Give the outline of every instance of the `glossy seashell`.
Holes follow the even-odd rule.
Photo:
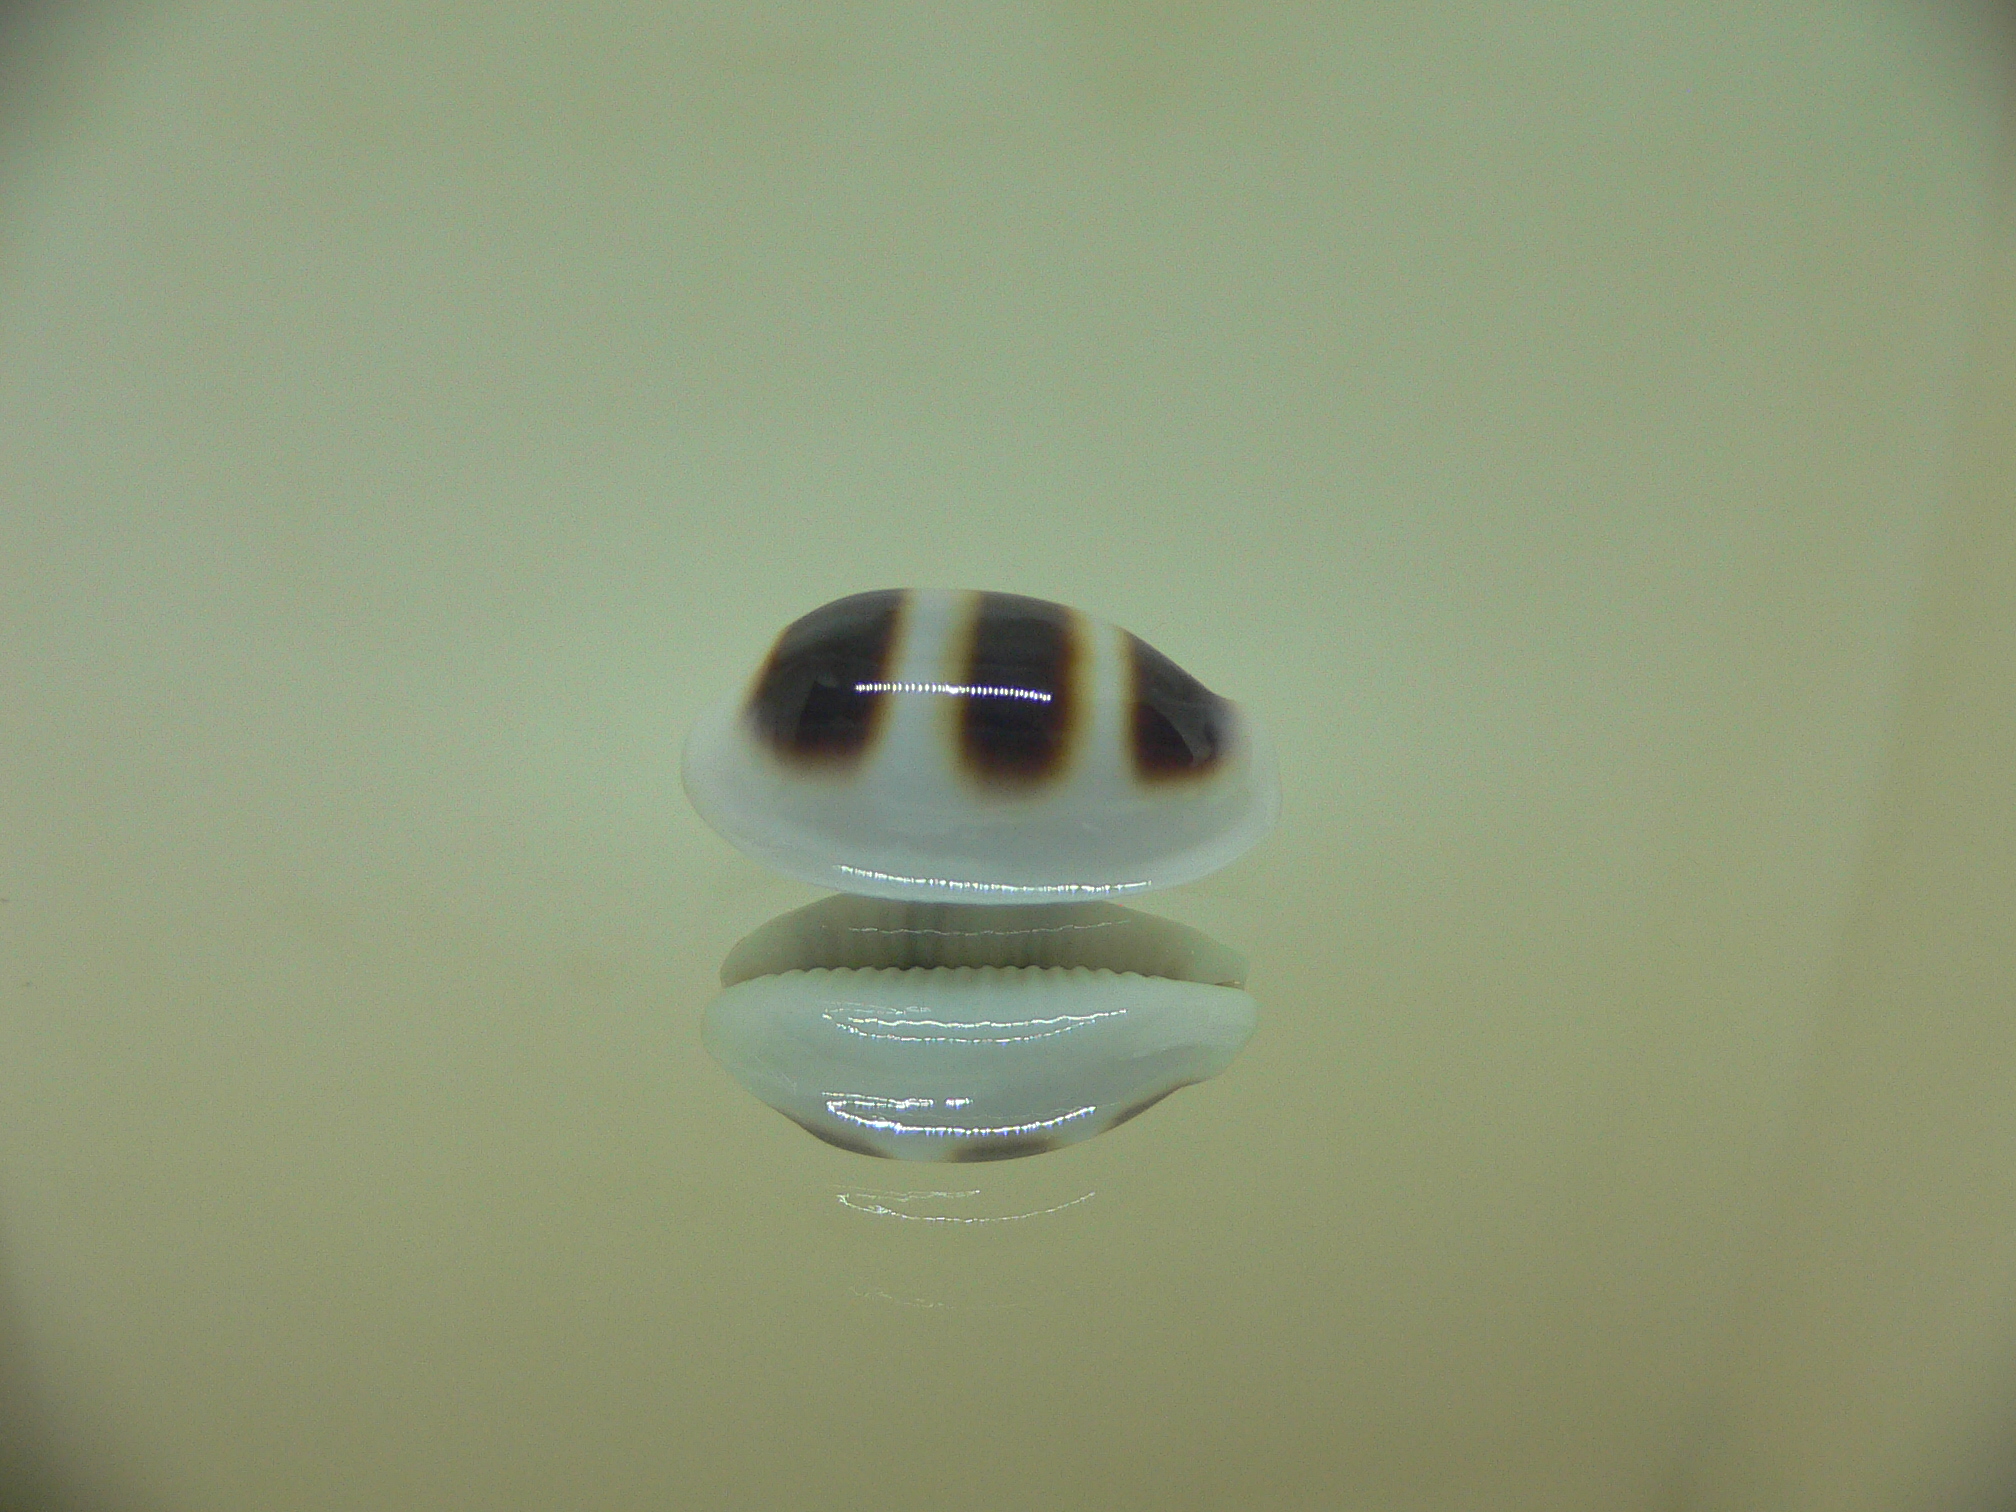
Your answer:
[[[683,763],[684,786],[701,817],[754,860],[811,883],[869,896],[983,903],[1117,898],[1189,881],[1215,870],[1260,839],[1277,817],[1280,791],[1271,749],[1251,718],[1133,635],[1059,605],[1010,594],[893,589],[836,600],[786,627],[751,684],[707,709],[688,738]]]
[[[747,1090],[827,1143],[862,1154],[913,1160],[1000,1160],[1037,1154],[1092,1137],[1132,1118],[1177,1090],[1223,1072],[1254,1031],[1258,1009],[1235,984],[1245,972],[1238,955],[1194,930],[1109,905],[1014,907],[918,905],[842,896],[775,919],[731,951],[722,973],[727,988],[707,1009],[703,1042]]]

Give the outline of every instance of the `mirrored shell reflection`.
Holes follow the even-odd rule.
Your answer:
[[[1279,808],[1278,779],[1266,738],[1250,717],[1134,635],[1050,602],[1001,593],[890,590],[843,597],[785,628],[749,685],[722,698],[698,720],[685,749],[683,776],[690,799],[705,820],[751,858],[813,884],[872,896],[1003,903],[1120,898],[1202,877],[1244,851],[1272,826]]]
[[[1140,1114],[1171,1093],[1227,1068],[1253,1032],[1258,1010],[1243,990],[1244,963],[1234,952],[1194,930],[1112,905],[946,906],[836,896],[774,920],[736,947],[723,967],[724,992],[706,1010],[706,1047],[751,1093],[829,1144],[860,1153],[912,1160],[999,1160],[1036,1154],[1091,1137]]]

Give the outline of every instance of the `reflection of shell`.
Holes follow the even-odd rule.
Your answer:
[[[1031,1222],[1075,1210],[1092,1201],[1097,1193],[1088,1190],[1071,1197],[1034,1206],[1019,1203],[994,1212],[974,1202],[984,1195],[979,1189],[894,1191],[878,1190],[847,1190],[835,1194],[840,1207],[871,1219],[930,1228],[976,1229]]]
[[[873,896],[963,902],[1071,901],[1122,896],[1197,878],[1221,866],[1265,834],[1278,812],[1278,781],[1264,736],[1249,718],[1136,637],[1057,605],[1011,595],[914,591],[861,594],[822,607],[786,628],[749,689],[726,698],[702,716],[687,742],[683,777],[696,810],[730,841],[762,863],[815,884]]]
[[[707,1009],[706,1046],[751,1092],[824,1141],[865,1154],[920,1160],[990,1160],[1038,1153],[1090,1137],[1144,1111],[1171,1092],[1225,1070],[1250,1035],[1258,1017],[1252,998],[1236,988],[1084,968],[801,969],[745,980],[725,990]]]

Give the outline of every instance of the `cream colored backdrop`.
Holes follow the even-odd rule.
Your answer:
[[[2016,1377],[2011,821],[2012,255],[1990,233],[2013,70],[1992,11],[1873,0],[1756,4],[242,5],[165,2],[19,31],[0,129],[0,1385],[15,1479],[65,1506],[201,1509],[793,1508],[1842,1509],[1943,1504],[1990,1483]],[[1065,600],[1134,629],[1270,721],[1284,754],[1285,822],[1261,851],[1156,905],[1250,953],[1262,1029],[1229,1074],[1084,1147],[1003,1166],[897,1169],[821,1146],[745,1095],[700,1052],[697,1014],[734,939],[810,892],[761,874],[697,824],[676,785],[684,725],[792,616],[848,590],[916,583],[997,587]]]

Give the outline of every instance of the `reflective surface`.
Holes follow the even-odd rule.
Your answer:
[[[1253,999],[1236,989],[1105,971],[990,967],[804,971],[752,979],[725,990],[707,1010],[707,1047],[748,1089],[818,1138],[851,1152],[911,1160],[992,1161],[1049,1153],[1127,1122],[1174,1092],[1224,1071],[1254,1030]]]
[[[2007,249],[1987,239],[2008,70],[1984,15],[1909,4],[795,6],[235,6],[162,0],[52,52],[33,90],[0,92],[0,1402],[32,1402],[38,1462],[82,1503],[176,1512],[824,1507],[1839,1512],[1940,1505],[1983,1443],[2008,1443],[2011,977],[2009,406]],[[701,1044],[721,958],[756,922],[811,901],[707,831],[678,791],[679,740],[807,607],[896,583],[977,584],[1074,605],[1130,629],[1268,722],[1292,805],[1266,843],[1154,906],[1248,953],[1262,1024],[1230,1068],[1114,1131],[1032,1160],[911,1167],[826,1147],[747,1094]]]
[[[720,973],[726,990],[707,1009],[707,1047],[747,1089],[821,1140],[857,1154],[913,1160],[992,1161],[1049,1153],[1132,1120],[1174,1092],[1224,1072],[1254,1031],[1257,1008],[1244,992],[1245,962],[1199,931],[1110,904],[991,906],[901,903],[838,895],[771,921],[732,950]]]

